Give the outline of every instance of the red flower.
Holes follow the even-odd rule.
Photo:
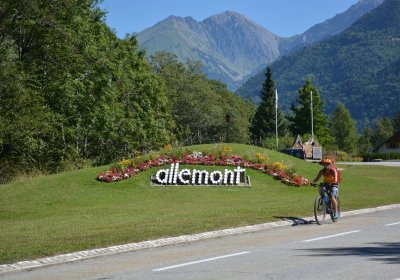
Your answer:
[[[279,169],[279,167],[276,163],[267,165],[261,163],[249,162],[236,155],[232,155],[228,156],[224,155],[217,157],[215,155],[211,154],[205,156],[201,153],[195,152],[191,154],[184,154],[181,159],[174,155],[160,155],[158,158],[146,161],[141,163],[136,166],[130,166],[122,170],[114,165],[109,171],[105,171],[99,174],[96,178],[97,180],[105,182],[113,182],[127,179],[133,176],[138,172],[145,171],[152,167],[160,166],[173,163],[179,163],[193,165],[198,165],[241,166],[259,171],[272,176],[277,179],[278,179],[287,184],[297,186],[308,185],[309,181],[304,177],[297,175],[290,175],[285,173],[284,170]]]

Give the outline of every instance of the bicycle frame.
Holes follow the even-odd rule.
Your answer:
[[[338,216],[334,218],[334,214],[332,210],[332,203],[328,190],[324,184],[320,184],[321,188],[320,194],[316,197],[314,204],[314,215],[317,223],[321,225],[321,224],[325,223],[326,215],[329,214],[333,222],[335,222],[339,219],[340,215],[340,202],[339,197],[336,197],[337,205]]]

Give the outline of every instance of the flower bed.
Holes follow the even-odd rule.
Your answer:
[[[157,167],[174,163],[177,163],[189,165],[203,165],[226,166],[239,166],[252,169],[270,175],[288,185],[299,187],[309,185],[309,180],[299,175],[286,171],[286,166],[279,162],[277,162],[270,164],[265,164],[257,160],[257,163],[242,159],[239,155],[222,155],[218,156],[211,154],[205,155],[200,152],[194,152],[189,154],[185,154],[180,157],[172,154],[160,155],[154,159],[147,160],[136,164],[129,160],[124,160],[119,163],[118,166],[114,166],[109,170],[99,174],[96,179],[105,182],[112,182],[124,180],[129,178],[140,172],[145,171],[153,167]],[[260,159],[259,154],[256,159]]]

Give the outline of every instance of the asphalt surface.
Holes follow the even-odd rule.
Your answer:
[[[0,279],[53,279],[141,279],[145,280],[180,279],[263,279],[400,279],[400,205],[381,211],[373,211],[358,215],[346,215],[337,223],[330,222],[321,226],[311,223],[306,219],[288,217],[287,220],[296,222],[290,225],[270,228],[249,233],[236,234],[161,247],[133,251],[36,268],[0,273]]]
[[[383,166],[400,167],[400,161],[382,161],[380,162],[336,162],[337,165],[370,165]]]

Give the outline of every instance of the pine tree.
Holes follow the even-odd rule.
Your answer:
[[[274,81],[272,78],[272,72],[270,67],[267,67],[266,78],[261,93],[261,101],[253,118],[251,127],[250,131],[252,138],[255,142],[260,142],[264,139],[270,137],[276,137],[276,101],[275,91],[276,89]],[[278,133],[283,134],[286,132],[286,120],[283,114],[278,107],[277,113],[278,119]]]
[[[324,112],[324,103],[320,96],[319,90],[311,84],[311,80],[307,80],[302,88],[298,89],[297,107],[292,103],[291,111],[293,112],[293,116],[288,119],[291,121],[290,130],[293,135],[301,135],[310,134],[312,131],[312,118],[313,120],[313,124],[314,136],[321,144],[326,145],[331,144],[333,139],[330,134],[327,121],[328,117]],[[311,115],[311,93],[312,95],[312,117]]]

